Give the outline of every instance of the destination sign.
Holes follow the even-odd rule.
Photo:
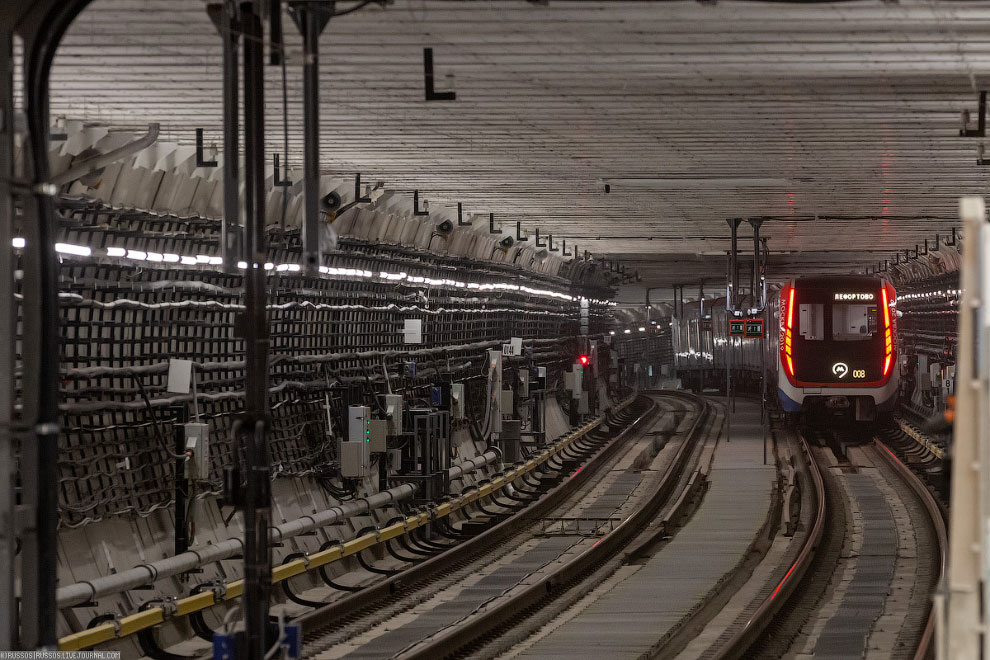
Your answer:
[[[871,301],[875,299],[875,294],[871,292],[859,293],[842,293],[836,292],[834,295],[834,300],[839,301]]]

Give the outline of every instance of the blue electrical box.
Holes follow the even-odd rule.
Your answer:
[[[291,660],[297,660],[301,658],[301,627],[298,623],[285,626],[285,638],[283,645],[287,651],[287,657]]]
[[[213,660],[235,660],[235,643],[234,636],[220,633],[213,634],[213,652],[212,656]]]

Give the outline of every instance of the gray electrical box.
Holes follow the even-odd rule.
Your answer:
[[[342,478],[363,478],[367,476],[370,461],[369,443],[362,441],[360,442],[345,442],[340,444],[340,473]]]
[[[452,419],[464,419],[465,415],[466,393],[465,385],[462,383],[455,383],[451,385],[451,408],[450,413]]]
[[[396,394],[384,394],[385,405],[385,409],[390,416],[390,429],[389,434],[394,435],[400,435],[403,431],[402,421],[403,407],[403,399],[402,395]]]
[[[366,406],[352,406],[348,406],[348,413],[347,436],[349,442],[355,442],[366,443],[370,434],[370,420],[371,422],[370,408]]]
[[[209,432],[208,425],[204,423],[188,423],[183,426],[185,441],[185,449],[192,452],[192,458],[185,463],[185,475],[188,479],[197,480],[209,480]]]
[[[370,433],[368,443],[369,451],[373,453],[380,453],[387,451],[387,437],[390,424],[388,420],[379,420],[375,419],[370,421]]]
[[[499,440],[503,453],[503,461],[506,463],[515,463],[522,460],[522,455],[520,443],[521,439],[521,420],[503,420],[503,429],[500,435]]]
[[[520,383],[519,390],[519,395],[521,399],[529,398],[529,369],[519,369],[518,374]]]
[[[513,412],[513,393],[510,389],[501,391],[500,406],[500,412],[504,415],[511,415]]]
[[[932,383],[931,382],[927,355],[919,354],[917,357],[917,374],[916,374],[918,386],[921,391],[930,391]]]
[[[578,413],[584,415],[590,414],[589,403],[589,399],[588,392],[581,392],[580,397],[578,403]]]

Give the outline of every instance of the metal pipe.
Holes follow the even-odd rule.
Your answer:
[[[32,179],[32,195],[22,199],[28,246],[24,252],[23,321],[24,346],[21,420],[23,503],[29,513],[27,528],[22,532],[21,565],[21,648],[53,649],[57,646],[56,619],[58,495],[58,437],[60,432],[59,391],[59,344],[58,260],[55,253],[56,217],[51,187],[51,172],[48,154],[50,118],[49,88],[51,67],[58,44],[76,16],[89,0],[70,0],[63,2],[35,2],[29,11],[31,15],[17,26],[24,43],[24,107],[28,122],[29,168]]]
[[[736,308],[736,290],[738,275],[737,259],[738,253],[738,228],[741,222],[741,218],[733,218],[726,220],[730,228],[731,234],[731,249],[728,266],[729,270],[727,277],[727,297],[726,305],[728,310],[734,312]]]
[[[240,166],[239,143],[239,86],[238,82],[239,32],[237,2],[228,0],[221,7],[220,30],[223,46],[223,165],[223,206],[220,248],[225,273],[237,273],[237,262],[248,258],[241,252],[240,229],[239,170]]]
[[[753,307],[762,310],[766,305],[765,294],[762,295],[759,304],[757,304],[757,287],[761,285],[761,256],[762,252],[761,247],[760,228],[764,220],[761,218],[750,218],[749,222],[753,228],[754,248],[754,262],[751,287],[751,295]]]
[[[0,465],[3,471],[0,475],[0,572],[0,649],[15,649],[17,617],[14,584],[14,565],[16,532],[14,514],[14,457],[12,433],[15,359],[14,353],[15,343],[11,340],[0,345]],[[4,28],[0,33],[0,321],[3,325],[0,332],[10,338],[15,337],[14,289],[14,258],[12,245],[15,210],[11,182],[14,178],[13,69],[13,34]]]
[[[310,2],[293,3],[293,17],[303,37],[304,49],[303,81],[304,157],[304,194],[303,265],[306,272],[312,275],[317,273],[321,262],[319,197],[320,157],[319,153],[320,133],[319,116],[320,96],[319,73],[319,38],[332,13],[333,3]]]
[[[205,565],[233,557],[243,551],[243,541],[237,537],[211,544],[170,557],[92,580],[74,583],[59,588],[57,594],[58,609],[62,609],[136,588],[183,573],[200,568]],[[269,543],[277,543],[348,519],[411,498],[417,489],[411,484],[404,484],[358,500],[354,500],[269,528]],[[489,451],[450,467],[448,474],[450,481],[497,462],[500,456],[494,451]]]
[[[159,135],[160,124],[156,123],[150,123],[146,134],[140,138],[109,152],[88,158],[65,171],[49,178],[50,183],[60,185],[68,183],[115,162],[133,155],[155,143]]]
[[[263,660],[268,650],[267,630],[271,587],[271,550],[266,538],[271,516],[270,461],[268,441],[268,356],[270,341],[266,310],[267,278],[263,266],[266,260],[265,216],[264,91],[263,38],[262,20],[249,2],[241,5],[244,40],[244,49],[245,215],[244,241],[247,270],[245,277],[245,311],[241,328],[245,342],[245,409],[240,421],[235,444],[244,449],[246,479],[243,507],[245,529],[244,558],[244,581],[245,657],[249,660]]]

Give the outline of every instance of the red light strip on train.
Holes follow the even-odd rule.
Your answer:
[[[789,298],[787,308],[787,320],[785,334],[784,351],[789,375],[793,377],[794,373],[793,361],[791,353],[792,343],[793,310],[794,306],[795,288],[791,287],[789,293]]]
[[[883,370],[883,376],[886,377],[889,372],[892,360],[893,352],[891,326],[888,297],[885,283],[881,288],[884,317],[885,331],[885,358]]]

